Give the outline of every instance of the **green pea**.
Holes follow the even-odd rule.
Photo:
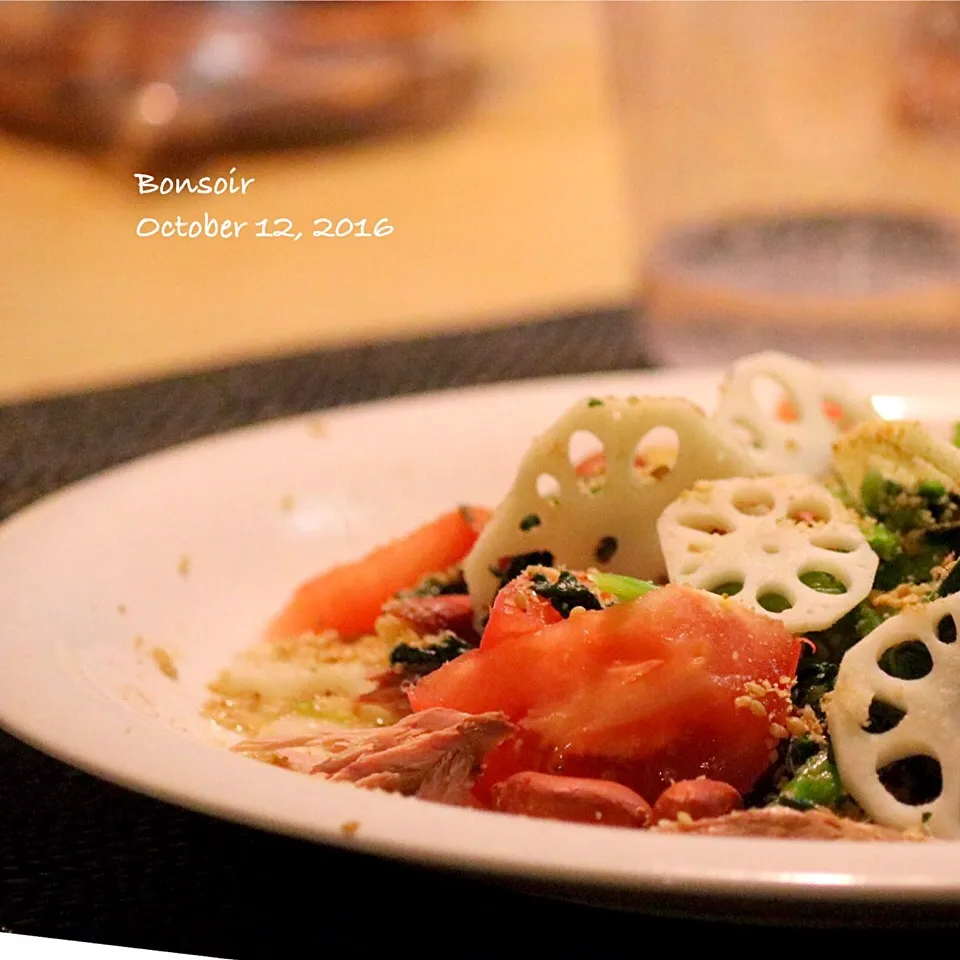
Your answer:
[[[881,560],[890,561],[900,554],[901,550],[900,538],[892,531],[879,522],[867,534],[868,544]]]
[[[847,592],[847,588],[840,580],[825,572],[819,571],[811,571],[801,575],[799,578],[801,582],[808,587],[822,593],[839,595]]]
[[[938,481],[924,480],[918,486],[918,491],[920,495],[929,500],[937,500],[946,495],[946,489],[944,485]]]

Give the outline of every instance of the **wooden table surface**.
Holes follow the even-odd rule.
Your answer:
[[[0,139],[0,402],[299,349],[323,343],[428,331],[618,302],[627,296],[630,278],[627,232],[622,218],[615,135],[602,73],[599,9],[590,3],[531,3],[493,3],[481,9],[475,23],[486,66],[485,86],[477,102],[458,123],[428,137],[275,156],[249,156],[214,162],[200,172],[216,176],[236,165],[239,175],[256,178],[244,197],[139,196],[135,180],[115,182],[79,158],[13,138]],[[394,234],[384,238],[306,239],[165,239],[136,237],[141,217],[201,219],[205,213],[240,220],[286,217],[308,224],[318,217],[388,219]]]

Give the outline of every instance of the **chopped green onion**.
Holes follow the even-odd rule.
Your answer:
[[[657,588],[656,584],[627,576],[610,573],[599,572],[592,575],[591,579],[602,592],[614,595],[622,602],[629,602]]]
[[[802,809],[809,809],[816,806],[831,807],[843,798],[843,789],[837,768],[830,760],[826,751],[822,751],[802,765],[792,780],[788,782],[781,792],[780,803]]]

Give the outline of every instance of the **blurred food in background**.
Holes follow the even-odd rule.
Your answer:
[[[899,105],[903,121],[908,125],[960,135],[960,3],[946,0],[919,4],[904,39],[900,61],[900,80]]]
[[[947,129],[960,133],[960,4],[896,2],[694,2],[682,3],[609,3],[607,25],[624,148],[624,174],[632,195],[631,211],[639,240],[637,286],[651,351],[661,362],[723,363],[754,349],[778,347],[816,359],[946,358],[960,350],[960,140],[938,135]]]
[[[240,148],[271,147],[334,140],[387,131],[428,128],[447,121],[466,104],[479,76],[466,25],[475,4],[468,2],[380,2],[376,0],[324,2],[69,2],[0,2],[0,122],[8,128],[82,148],[126,172],[149,160],[169,168],[194,164],[206,153]]]

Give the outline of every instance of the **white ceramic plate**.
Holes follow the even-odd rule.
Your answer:
[[[662,372],[540,381],[421,396],[278,422],[194,443],[109,471],[38,503],[0,526],[0,723],[13,733],[70,763],[147,794],[251,825],[364,851],[509,878],[628,905],[750,911],[760,902],[845,904],[867,901],[907,902],[924,909],[960,904],[960,858],[953,844],[863,844],[676,837],[528,819],[437,805],[295,775],[226,752],[227,739],[198,717],[206,685],[235,652],[250,644],[299,581],[337,561],[352,558],[462,501],[494,505],[506,490],[526,445],[571,402],[595,393],[681,395],[712,408],[719,375],[709,371]],[[842,371],[875,397],[883,415],[945,421],[960,418],[956,368],[900,367]],[[147,653],[155,644],[171,651],[180,670],[179,681],[164,677]]]

